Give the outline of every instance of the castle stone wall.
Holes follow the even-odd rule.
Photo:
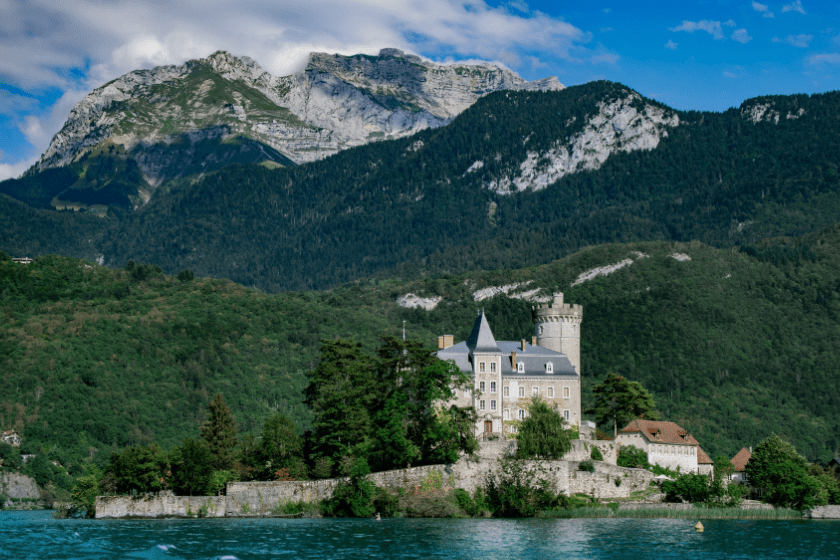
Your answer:
[[[36,499],[40,498],[40,492],[34,479],[26,475],[13,472],[0,472],[0,494],[3,494],[9,498],[24,499]]]
[[[154,518],[177,517],[224,517],[226,513],[226,497],[207,496],[142,495],[144,496],[100,496],[95,499],[96,518]]]

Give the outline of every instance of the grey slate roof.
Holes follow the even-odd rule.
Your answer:
[[[510,341],[495,341],[483,312],[476,321],[469,340],[459,343],[437,352],[437,358],[444,360],[454,360],[459,369],[465,372],[472,372],[472,364],[469,357],[476,352],[487,352],[502,354],[502,363],[501,372],[504,377],[543,377],[571,376],[578,377],[577,373],[566,355],[552,350],[532,345],[526,342],[524,351],[520,342]],[[513,369],[511,356],[514,351],[517,355],[517,362],[525,363],[525,373],[518,372]],[[553,366],[553,373],[547,373],[545,365],[550,362]]]
[[[467,341],[467,346],[471,353],[479,352],[482,353],[499,353],[500,351],[483,311],[477,318],[474,324],[471,334]]]

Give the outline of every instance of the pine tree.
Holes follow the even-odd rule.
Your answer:
[[[236,434],[237,430],[235,421],[231,411],[221,394],[217,394],[208,407],[209,417],[201,428],[201,434],[213,456],[213,469],[218,470],[227,470],[233,466],[233,450],[238,442]]]

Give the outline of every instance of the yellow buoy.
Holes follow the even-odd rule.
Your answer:
[[[698,521],[695,526],[696,531],[698,532],[702,532],[704,531],[704,527],[702,523],[703,522]]]

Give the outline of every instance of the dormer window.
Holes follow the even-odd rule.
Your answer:
[[[519,362],[518,364],[517,362],[517,372],[520,373],[524,373],[525,371],[525,367],[523,362]]]
[[[547,362],[545,366],[546,368],[546,372],[550,374],[554,373],[553,372],[553,363],[551,362]]]

